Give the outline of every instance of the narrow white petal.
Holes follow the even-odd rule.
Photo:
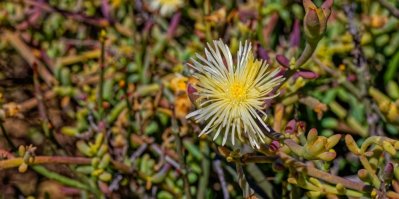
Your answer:
[[[228,135],[230,130],[230,123],[228,123],[227,128],[226,127],[224,138],[223,136],[222,146],[224,146],[227,140]]]
[[[217,131],[215,135],[214,136],[213,140],[217,140],[216,139],[220,133],[221,132],[221,128],[223,127],[219,126]]]
[[[201,113],[201,109],[194,111],[190,113],[187,115],[186,114],[186,119],[188,119]]]
[[[238,123],[234,122],[232,128],[232,138],[231,136],[232,141],[232,145],[235,145],[235,129],[237,124]]]

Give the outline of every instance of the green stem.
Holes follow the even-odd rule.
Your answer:
[[[317,41],[314,45],[314,43],[309,43],[307,42],[304,50],[303,50],[301,55],[297,61],[296,60],[295,68],[298,68],[305,64],[311,57],[317,46]]]
[[[172,119],[172,132],[174,133],[176,140],[176,150],[179,155],[179,160],[181,167],[181,173],[183,180],[184,184],[184,188],[186,195],[186,199],[191,199],[190,187],[189,182],[187,176],[188,172],[186,166],[184,158],[184,154],[182,148],[182,142],[181,138],[179,134],[179,129],[176,118],[174,116]]]
[[[253,163],[247,165],[246,170],[254,179],[257,184],[269,198],[273,198],[273,194],[274,190],[273,191],[273,186],[270,181],[267,180],[267,179],[257,165]]]
[[[99,92],[99,98],[98,103],[99,115],[99,119],[102,120],[103,118],[103,111],[104,113],[103,106],[103,97],[104,85],[105,67],[104,61],[105,59],[105,38],[100,38],[101,46],[100,65],[100,73]],[[102,37],[101,35],[100,37]]]
[[[202,172],[203,172],[199,180],[198,189],[197,194],[198,192],[197,199],[207,198],[206,197],[206,191],[208,187],[209,178],[210,172],[210,162],[208,158],[209,153],[209,149],[208,144],[205,140],[200,140],[200,145],[201,151],[204,155],[205,158],[201,161]]]
[[[381,184],[381,182],[377,175],[376,176],[375,172],[369,162],[366,157],[362,155],[363,156],[359,156],[359,159],[363,166],[367,171],[368,172],[371,179],[371,181],[375,188],[380,188]]]
[[[61,184],[76,188],[78,188],[84,190],[91,191],[91,188],[87,186],[87,185],[80,182],[66,177],[54,172],[52,172],[48,170],[43,166],[37,165],[33,166],[32,165],[32,169],[36,171],[38,173],[46,177],[47,178],[60,182]]]
[[[132,105],[130,102],[129,98],[128,87],[128,78],[129,74],[127,74],[125,79],[126,85],[124,89],[123,90],[125,97],[126,102],[128,110],[128,120],[129,124],[128,127],[128,131],[127,136],[129,140],[131,135],[131,134],[133,130],[133,126],[134,122],[133,118],[134,118],[132,114],[134,113]]]
[[[246,198],[251,198],[249,197],[253,196],[254,192],[250,186],[249,185],[245,177],[244,170],[243,172],[242,164],[238,162],[236,162],[236,170],[238,177],[238,183],[243,192],[243,197]]]
[[[399,18],[399,9],[396,8],[395,5],[390,3],[389,1],[385,0],[378,0],[380,4],[386,8],[391,14],[397,18]]]

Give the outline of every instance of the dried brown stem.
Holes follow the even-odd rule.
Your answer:
[[[32,98],[23,102],[20,104],[20,108],[21,112],[26,112],[37,106],[39,101],[38,100],[35,96],[34,98]],[[52,98],[55,97],[56,94],[51,90],[47,90],[43,95],[43,96],[42,100],[44,101]]]
[[[275,161],[276,159],[276,157],[260,156],[255,155],[253,156],[245,155],[241,158],[241,162],[245,164],[248,163],[271,163]]]
[[[76,13],[65,10],[64,10],[57,8],[45,3],[31,0],[24,0],[23,3],[37,7],[41,9],[42,11],[47,12],[55,12],[59,13],[64,16],[80,22],[85,23],[91,25],[102,27],[105,27],[109,25],[109,23],[107,19],[90,17],[80,13]],[[17,3],[20,1],[12,1]]]
[[[50,156],[38,156],[33,159],[33,162],[29,163],[30,164],[88,164],[92,163],[90,158],[78,157],[70,157]],[[9,169],[17,167],[23,163],[24,162],[23,158],[11,158],[13,159],[1,160],[0,163],[0,170]]]
[[[42,62],[41,62],[37,59],[36,58],[32,52],[32,50],[20,39],[18,34],[13,33],[9,31],[5,31],[2,36],[15,48],[28,63],[32,68],[36,63],[37,67],[37,71],[40,76],[48,85],[52,85],[56,84],[57,80],[54,77],[47,69]]]
[[[45,123],[49,122],[49,120],[45,104],[43,98],[43,93],[40,86],[39,77],[38,77],[39,75],[37,69],[37,65],[38,64],[34,63],[33,68],[33,79],[35,92],[35,96],[38,102],[38,108],[39,114],[41,118]]]

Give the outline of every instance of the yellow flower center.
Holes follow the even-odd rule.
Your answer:
[[[230,97],[229,95],[230,100],[234,103],[239,103],[244,101],[247,97],[247,91],[244,86],[245,85],[235,82],[230,87]]]

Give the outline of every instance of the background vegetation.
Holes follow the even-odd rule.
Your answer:
[[[256,198],[347,198],[399,198],[398,140],[399,132],[399,4],[396,0],[314,1],[316,7],[307,1],[287,0],[251,0],[247,1],[175,0],[3,0],[0,6],[0,198]],[[197,137],[203,125],[184,118],[194,108],[186,90],[192,71],[187,64],[196,53],[203,54],[206,43],[220,38],[228,44],[233,53],[237,52],[239,42],[251,41],[257,58],[266,60],[273,67],[280,67],[288,80],[280,87],[280,95],[266,103],[267,123],[284,138],[277,141],[270,141],[256,152],[247,145],[220,147],[221,139],[212,142],[212,136]]]

